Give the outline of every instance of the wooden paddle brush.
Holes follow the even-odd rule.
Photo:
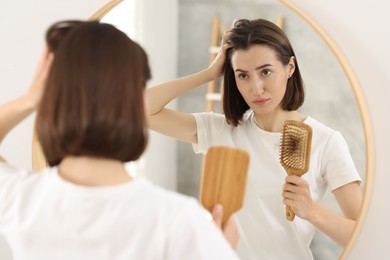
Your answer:
[[[312,128],[308,125],[304,123],[296,121],[290,120],[286,120],[283,127],[282,131],[280,149],[280,160],[281,164],[289,175],[296,175],[301,176],[308,171],[310,162],[310,156],[312,136]],[[286,217],[288,221],[293,221],[295,217],[294,211],[288,206],[286,206]]]
[[[244,150],[228,147],[216,146],[214,147],[210,147],[205,157],[201,181],[199,199],[201,203],[207,210],[211,211],[216,204],[221,204],[223,207],[223,214],[222,225],[235,212],[241,208],[243,204],[245,193],[249,160],[249,154]]]

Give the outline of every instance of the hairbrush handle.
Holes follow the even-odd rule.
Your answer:
[[[287,175],[294,175],[301,176],[309,170],[310,162],[310,156],[312,137],[312,128],[308,125],[302,122],[290,120],[286,120],[283,126],[281,136],[280,151],[280,160],[281,164],[286,171]],[[286,206],[286,220],[293,221],[295,217],[295,213],[290,206]]]
[[[290,206],[286,205],[286,219],[290,221],[293,221],[295,217],[295,213],[294,212]]]

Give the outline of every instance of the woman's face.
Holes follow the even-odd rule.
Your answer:
[[[243,50],[242,49],[234,51],[231,57],[231,62],[234,73],[237,86],[239,91],[250,108],[258,115],[268,115],[282,110],[281,103],[285,93],[288,79],[292,74],[295,67],[293,57],[290,60],[289,64],[283,65],[278,59],[274,50],[265,45],[259,45],[257,44],[250,47],[249,49]]]

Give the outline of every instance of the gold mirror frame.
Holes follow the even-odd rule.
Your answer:
[[[125,0],[113,0],[109,2],[93,14],[89,19],[90,20],[100,20],[115,7]]]
[[[374,147],[372,126],[369,117],[368,109],[359,83],[352,69],[346,60],[344,56],[330,37],[313,19],[302,10],[288,1],[289,0],[277,0],[281,3],[296,13],[312,27],[325,42],[334,54],[341,66],[350,84],[360,111],[361,119],[363,124],[366,150],[366,172],[365,187],[361,211],[352,235],[349,242],[340,255],[340,259],[344,259],[352,247],[357,238],[365,219],[373,188],[374,162]],[[47,165],[35,134],[34,132],[32,147],[32,166],[34,170],[41,169]],[[100,20],[115,7],[125,0],[112,0],[102,7],[91,16],[88,20]]]

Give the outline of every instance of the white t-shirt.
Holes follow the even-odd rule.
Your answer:
[[[268,132],[261,129],[255,124],[253,111],[249,111],[244,115],[242,123],[237,127],[227,124],[225,116],[215,113],[196,113],[192,115],[196,118],[198,140],[198,144],[194,146],[195,152],[205,153],[210,146],[227,146],[240,148],[249,152],[250,156],[249,172],[246,190],[246,195],[243,208],[236,215],[241,233],[241,237],[238,247],[238,253],[241,259],[260,259],[264,260],[287,259],[294,259],[301,260],[314,258],[309,247],[315,232],[315,228],[311,223],[296,216],[293,222],[287,221],[285,215],[285,206],[282,202],[282,187],[285,182],[286,173],[279,160],[280,133]],[[309,171],[302,176],[309,183],[312,199],[319,202],[323,197],[328,187],[332,190],[354,181],[361,181],[349,152],[346,142],[340,133],[331,129],[310,117],[304,122],[312,127],[313,131],[310,166]]]
[[[196,200],[158,187],[141,177],[124,184],[102,187],[86,187],[67,182],[58,175],[57,167],[49,168],[37,173],[18,170],[7,164],[0,162],[0,232],[5,238],[11,248],[14,259],[33,260],[60,260],[100,260],[132,259],[137,260],[176,259],[180,260],[187,259],[238,259],[236,254],[224,238],[222,233],[211,220],[210,214],[200,207]]]

